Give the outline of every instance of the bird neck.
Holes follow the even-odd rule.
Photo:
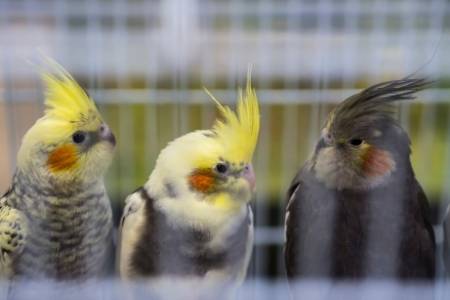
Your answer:
[[[13,178],[13,188],[20,189],[21,192],[30,195],[39,195],[48,197],[67,198],[71,198],[77,195],[82,194],[87,191],[104,191],[104,184],[102,179],[85,182],[75,179],[63,182],[54,180],[48,176],[37,174],[32,171],[24,171],[18,168]]]

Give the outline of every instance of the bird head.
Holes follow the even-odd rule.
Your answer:
[[[240,91],[236,112],[223,105],[210,94],[216,103],[222,118],[217,120],[211,130],[201,130],[189,133],[171,142],[159,155],[155,168],[150,177],[149,184],[151,185],[149,189],[156,198],[185,198],[187,194],[194,195],[196,200],[205,201],[218,207],[228,208],[241,205],[250,201],[255,187],[255,177],[251,161],[258,138],[259,130],[259,110],[258,101],[254,89],[250,86],[250,78],[244,93]]]
[[[407,134],[393,117],[395,101],[414,99],[415,93],[425,88],[429,83],[423,79],[402,79],[378,84],[368,88],[348,98],[337,106],[331,113],[323,130],[321,138],[316,147],[312,160],[315,173],[317,178],[330,188],[343,189],[368,189],[381,184],[398,169],[402,170],[405,163],[409,164],[410,142]]]
[[[67,72],[55,62],[51,62],[52,72],[44,71],[42,77],[46,87],[45,104],[45,111],[44,116],[37,120],[24,136],[18,155],[18,169],[25,174],[29,174],[57,185],[64,184],[80,184],[92,182],[101,177],[111,162],[116,142],[113,134],[100,115],[94,102]]]

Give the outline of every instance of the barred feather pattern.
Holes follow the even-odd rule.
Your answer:
[[[102,181],[94,183],[87,187],[73,184],[69,187],[57,190],[37,185],[29,178],[20,173],[15,175],[12,188],[6,196],[6,204],[22,212],[28,221],[28,232],[23,253],[14,259],[12,266],[14,276],[29,278],[49,278],[61,280],[80,279],[85,279],[98,276],[102,273],[110,244],[112,225],[112,210]]]

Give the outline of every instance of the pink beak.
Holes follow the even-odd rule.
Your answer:
[[[243,172],[243,178],[245,178],[248,182],[252,191],[255,191],[256,184],[256,180],[255,175],[252,164],[251,163],[247,165]]]

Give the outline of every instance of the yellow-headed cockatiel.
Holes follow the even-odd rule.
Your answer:
[[[115,137],[100,115],[93,101],[66,71],[51,61],[51,72],[43,71],[43,79],[46,85],[45,114],[28,131],[24,137],[17,158],[17,167],[10,188],[0,200],[0,273],[5,277],[67,279],[84,279],[100,275],[104,267],[108,249],[111,245],[112,216],[110,204],[104,185],[103,176],[111,162],[115,145]]]

